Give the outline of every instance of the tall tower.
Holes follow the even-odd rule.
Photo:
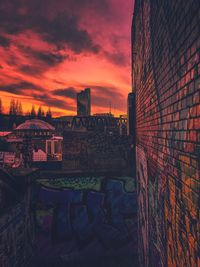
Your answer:
[[[86,89],[82,91],[79,93],[77,93],[77,115],[80,116],[90,116],[91,114],[91,90],[90,88],[86,88]]]
[[[128,135],[130,135],[134,137],[135,137],[135,93],[132,92],[128,94],[128,101],[127,108],[128,108],[127,112],[128,118],[127,129]]]

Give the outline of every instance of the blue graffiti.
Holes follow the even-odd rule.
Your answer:
[[[51,237],[53,242],[60,242],[75,239],[80,247],[90,243],[91,241],[96,239],[106,248],[114,248],[123,246],[133,239],[133,235],[127,224],[127,220],[133,220],[136,216],[136,197],[135,193],[127,193],[124,189],[124,183],[122,180],[112,179],[106,179],[100,192],[88,190],[73,190],[69,189],[59,190],[51,190],[45,187],[40,187],[37,199],[36,218],[38,229],[44,233],[48,233]],[[44,228],[46,227],[37,217],[37,213],[41,213],[41,209],[45,214],[41,215],[44,221],[47,215],[51,217],[49,230]]]

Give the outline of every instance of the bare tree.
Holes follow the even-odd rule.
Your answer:
[[[11,99],[10,104],[9,111],[9,115],[16,115],[16,107],[15,100],[13,99]]]
[[[30,110],[27,110],[25,114],[25,116],[31,116],[31,114]]]
[[[42,114],[42,109],[40,105],[37,112],[37,117],[40,118]]]
[[[15,115],[18,115],[19,107],[19,101],[17,99],[15,102]]]
[[[49,118],[53,117],[52,116],[51,108],[49,107],[46,113],[46,117]]]
[[[21,102],[19,102],[18,109],[18,115],[22,115],[21,116],[23,115],[23,110]]]
[[[36,117],[36,114],[35,107],[36,106],[32,105],[31,113],[30,114],[32,117]]]
[[[43,109],[41,109],[41,117],[44,117],[45,115],[45,113]]]
[[[39,118],[44,117],[44,112],[42,106],[39,106],[37,114],[38,119]]]

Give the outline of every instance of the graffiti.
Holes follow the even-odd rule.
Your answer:
[[[139,228],[139,244],[140,262],[141,266],[176,267],[182,266],[193,267],[199,266],[198,253],[198,227],[199,209],[198,205],[199,197],[199,167],[198,163],[199,153],[198,141],[199,119],[199,79],[200,71],[196,69],[199,64],[199,53],[198,32],[199,18],[198,14],[199,4],[196,0],[176,2],[170,1],[136,0],[133,21],[132,37],[133,53],[133,81],[136,94],[136,145],[138,192]],[[189,31],[183,45],[184,26],[180,23],[181,19],[187,20],[185,27],[189,27],[191,19],[195,20],[193,30]],[[190,14],[182,11],[190,9]],[[183,8],[181,13],[179,8]],[[143,229],[148,229],[148,233]]]
[[[198,258],[197,253],[196,233],[198,232],[198,193],[197,180],[196,182],[190,177],[198,177],[198,173],[193,170],[185,163],[180,163],[182,172],[182,190],[178,192],[176,188],[177,184],[173,176],[168,176],[168,182],[169,194],[165,201],[166,230],[167,236],[168,255],[167,255],[169,266],[195,266]],[[188,161],[186,160],[189,158],[180,156],[180,159]],[[176,221],[182,222],[177,225]],[[174,242],[176,243],[176,247],[174,246]],[[175,257],[178,253],[179,257]],[[178,205],[180,208],[176,209]]]
[[[82,190],[86,189],[91,190],[100,191],[101,187],[101,177],[84,177],[70,178],[70,177],[66,179],[65,178],[55,179],[42,179],[40,180],[40,184],[53,189],[65,188],[69,188],[77,190]]]
[[[36,216],[37,228],[40,234],[45,235],[52,243],[57,244],[67,241],[75,240],[79,248],[85,247],[95,240],[99,242],[104,249],[113,249],[122,247],[126,244],[133,242],[135,234],[133,224],[136,217],[136,199],[135,190],[131,181],[134,178],[128,177],[83,177],[75,178],[64,179],[46,180],[42,179],[38,181],[38,191],[36,201]]]
[[[140,260],[140,261],[144,260],[145,264],[145,266],[148,266],[148,252],[149,254],[148,241],[149,237],[148,236],[149,229],[148,228],[148,189],[148,180],[147,165],[147,161],[145,153],[143,149],[138,147],[136,147],[136,151],[137,155],[138,155],[136,164],[137,168],[138,186],[137,190],[138,192],[138,209],[139,207],[138,216],[138,232],[139,230],[138,236],[143,237],[138,239],[138,250],[142,252],[139,254]]]
[[[78,190],[82,190],[86,189],[87,190],[91,190],[100,191],[102,187],[102,183],[105,178],[104,176],[99,177],[94,176],[96,177],[89,176],[91,177],[73,177],[54,179],[39,179],[40,185],[53,189],[58,189],[63,188],[61,189],[68,188]],[[124,190],[127,192],[134,192],[135,190],[135,182],[133,178],[131,177],[125,177],[124,175],[123,180]],[[120,177],[114,179],[121,179]]]

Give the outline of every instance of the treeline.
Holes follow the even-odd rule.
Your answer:
[[[43,106],[39,106],[38,110],[36,110],[34,105],[33,104],[31,110],[24,113],[23,111],[23,107],[20,101],[19,100],[11,99],[10,103],[9,110],[8,114],[11,116],[28,116],[34,118],[38,117],[39,118],[45,117],[50,118],[52,117],[52,113],[50,108],[50,106],[46,112],[46,114],[42,107]],[[0,115],[5,113],[4,112],[4,111],[2,99],[0,97]]]

